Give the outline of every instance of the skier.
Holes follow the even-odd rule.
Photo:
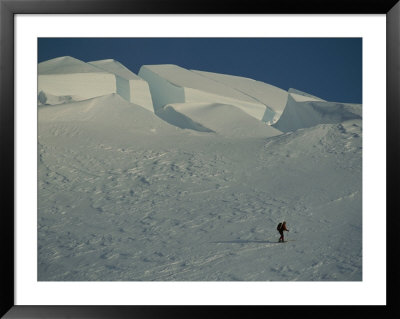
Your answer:
[[[279,233],[282,236],[279,238],[279,242],[284,242],[284,236],[283,231],[288,231],[289,233],[289,231],[286,227],[286,223],[284,220],[283,223],[279,223],[277,227],[277,229]]]

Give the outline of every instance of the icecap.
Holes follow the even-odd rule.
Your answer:
[[[197,81],[178,74],[174,84],[150,71],[148,81],[154,105],[170,111],[168,123],[153,112],[127,101],[115,92],[78,102],[38,107],[38,280],[53,281],[84,280],[113,281],[360,281],[362,276],[362,123],[360,106],[348,104],[311,104],[325,101],[291,102],[293,95],[307,96],[293,91],[278,123],[286,118],[288,123],[304,123],[313,125],[283,133],[265,124],[234,104],[223,102],[173,100]],[[279,236],[275,225],[284,220],[288,223],[287,243],[277,243]],[[335,121],[331,123],[318,123],[324,116],[315,116],[324,107]],[[298,110],[285,114],[286,108],[300,106]],[[228,97],[237,103],[239,96]],[[267,93],[259,91],[254,99]],[[248,87],[248,80],[243,80],[243,87]],[[240,88],[239,77],[234,87]],[[304,122],[310,116],[313,121]]]
[[[48,105],[61,104],[73,101],[79,101],[108,94],[117,93],[126,100],[141,106],[149,110],[153,111],[153,107],[150,93],[147,82],[143,80],[117,61],[112,59],[96,61],[87,63],[71,57],[66,56],[45,61],[38,64],[38,103],[42,105]]]

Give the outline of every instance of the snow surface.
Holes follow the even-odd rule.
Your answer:
[[[84,100],[99,96],[110,94],[117,91],[115,76],[111,74],[98,72],[92,73],[87,72],[87,73],[53,74],[49,75],[38,75],[38,95],[40,94],[45,97],[42,101],[46,102],[42,104],[55,104],[57,101],[56,96],[61,104],[66,102],[64,101],[71,101],[71,102]]]
[[[292,93],[290,93],[290,96],[297,102],[302,102],[317,101],[321,101],[320,99],[311,97],[298,94]]]
[[[253,98],[266,106],[266,110],[262,117],[263,121],[271,124],[277,121],[282,113],[287,101],[288,92],[275,86],[259,81],[247,78],[237,76],[214,73],[210,72],[198,71],[192,70],[196,73],[224,84],[232,88]]]
[[[237,90],[225,84],[203,76],[198,73],[180,67],[175,65],[145,65],[140,68],[139,75],[149,83],[151,92],[153,98],[154,108],[156,112],[163,107],[169,104],[180,103],[216,103],[227,104],[235,106],[252,116],[260,120],[262,119],[266,111],[266,106],[258,101],[254,98]]]
[[[203,132],[212,132],[226,136],[241,138],[246,137],[269,137],[278,135],[283,133],[258,120],[232,105],[221,104],[217,103],[210,104],[206,103],[181,103],[179,104],[170,104],[159,110],[156,114],[166,121],[178,127],[190,129]]]
[[[292,95],[306,96],[293,91],[288,96],[288,102],[274,129],[234,104],[218,101],[186,101],[184,94],[188,88],[213,96],[220,96],[223,84],[212,93],[189,87],[200,77],[204,79],[204,85],[210,85],[210,79],[195,72],[177,71],[179,84],[152,71],[146,66],[139,72],[146,75],[154,103],[158,108],[156,113],[128,101],[115,92],[78,102],[69,101],[62,105],[39,105],[38,110],[38,281],[358,281],[362,280],[362,122],[361,105],[345,104],[310,100],[297,103]],[[286,220],[290,232],[285,234],[288,243],[278,243],[277,223]],[[268,98],[268,94],[257,91],[258,83],[251,95]],[[240,79],[235,79],[235,86],[240,87]],[[237,95],[232,101],[241,101]],[[244,80],[244,88],[250,82]]]
[[[299,90],[292,88],[291,87],[288,91],[288,93],[292,93],[292,96],[297,96],[298,98],[299,94],[301,96],[310,98],[311,99],[306,99],[303,101],[323,101],[327,102],[326,101],[320,98],[305,92],[303,92]]]
[[[362,111],[362,106],[359,104],[351,104],[319,101],[309,97],[302,98],[302,95],[300,95],[289,93],[287,104],[283,113],[277,123],[273,124],[272,126],[283,132],[288,132],[300,129],[314,126],[318,124],[327,123],[340,123],[346,120],[353,119],[361,119]]]
[[[68,56],[52,59],[38,64],[38,102],[42,105],[53,105],[85,100],[96,97],[110,94],[117,93],[126,100],[152,111],[153,107],[151,96],[147,82],[136,75],[120,63],[112,59],[102,60],[86,63],[77,59]]]
[[[89,64],[94,66],[100,69],[102,69],[110,73],[112,73],[118,76],[127,80],[143,80],[138,76],[119,62],[113,59],[106,59],[104,60],[100,60],[89,62]]]
[[[138,76],[131,71],[119,62],[112,59],[108,59],[106,60],[102,60],[89,62],[89,64],[93,65],[108,72],[115,74],[116,76],[117,93],[122,96],[125,100],[141,106],[147,109],[147,110],[154,111],[152,100],[149,88],[148,83]]]
[[[101,69],[77,59],[69,56],[65,56],[63,57],[56,58],[49,60],[45,61],[38,64],[38,75],[61,74],[87,73],[105,73]]]

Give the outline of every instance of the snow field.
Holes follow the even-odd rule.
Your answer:
[[[321,280],[361,280],[361,120],[349,121],[342,124],[326,124],[270,138],[233,138],[198,132],[194,134],[170,126],[150,112],[134,106],[115,95],[62,106],[39,108],[39,175],[38,258],[39,280],[210,281]],[[287,219],[289,243],[277,244],[276,223]],[[136,130],[129,131],[126,126],[139,112],[143,113]],[[151,121],[158,123],[157,134],[142,130]],[[124,117],[126,124],[115,126]],[[91,116],[84,117],[85,110]]]

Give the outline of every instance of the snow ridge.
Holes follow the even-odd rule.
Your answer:
[[[92,65],[86,63],[75,58],[69,56],[65,56],[38,63],[38,75],[53,74],[62,74],[83,73],[103,73],[104,71]]]
[[[140,68],[139,75],[149,82],[150,88],[154,102],[154,107],[156,112],[167,104],[180,103],[212,103],[217,102],[223,104],[228,104],[236,106],[257,119],[261,120],[265,112],[266,106],[247,94],[244,94],[229,86],[186,69],[173,65],[145,65]]]
[[[39,63],[38,72],[38,105],[51,105],[64,104],[116,93],[126,100],[157,114],[162,119],[182,129],[189,129],[194,131],[227,134],[228,130],[226,124],[230,122],[232,136],[239,130],[235,125],[243,126],[243,132],[253,132],[258,136],[252,128],[262,127],[261,131],[265,131],[267,136],[272,136],[282,132],[288,132],[325,123],[339,123],[348,119],[361,118],[361,106],[344,103],[329,102],[307,93],[292,88],[286,91],[269,84],[242,77],[195,70],[188,70],[173,64],[157,65],[145,65],[140,68],[139,75],[135,74],[119,62],[113,59],[85,62],[66,56]],[[219,126],[209,121],[218,114]],[[259,123],[248,121],[248,115],[256,119]],[[203,112],[192,112],[196,109]]]

